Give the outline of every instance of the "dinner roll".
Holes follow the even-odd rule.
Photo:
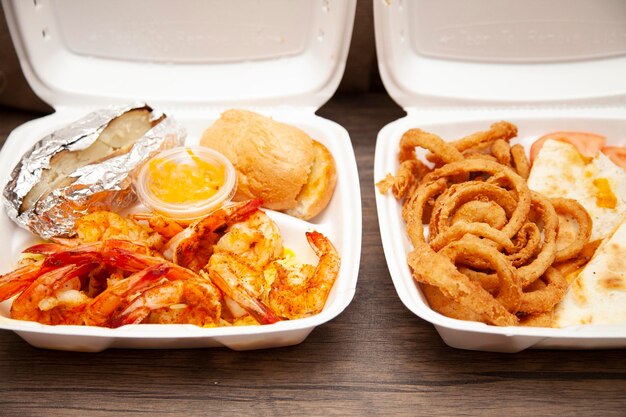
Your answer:
[[[304,219],[308,219],[313,217],[322,211],[328,204],[333,194],[336,182],[336,173],[334,160],[329,150],[323,145],[317,141],[313,141],[315,152],[315,157],[309,177],[297,198],[297,202],[296,206],[285,211],[287,214]]]
[[[223,113],[219,119],[203,133],[200,144],[214,149],[224,154],[233,164],[238,174],[238,184],[235,200],[262,198],[264,207],[276,210],[281,210],[298,217],[308,219],[316,215],[326,207],[332,195],[336,181],[335,164],[332,156],[326,147],[310,138],[306,133],[295,127],[249,111],[232,109]]]

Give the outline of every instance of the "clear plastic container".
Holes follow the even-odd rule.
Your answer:
[[[214,150],[203,147],[179,147],[160,152],[144,164],[134,178],[133,187],[142,204],[151,209],[169,218],[189,221],[205,216],[231,200],[235,193],[237,182],[236,172],[231,162],[222,154]],[[205,198],[194,196],[194,190],[190,188],[190,184],[177,184],[174,175],[184,175],[184,171],[196,168],[202,169],[202,163],[207,163],[211,166],[223,170],[223,182],[215,193]],[[168,184],[181,198],[177,198],[177,201],[168,201],[160,195],[156,186],[157,181],[154,175],[161,175],[160,181],[164,180],[162,175],[168,175],[168,170],[172,177],[172,182]],[[175,166],[180,166],[181,172],[174,172],[170,170]],[[201,178],[196,178],[196,182],[204,180]],[[204,186],[201,182],[193,185]]]

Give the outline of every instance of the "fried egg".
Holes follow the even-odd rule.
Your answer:
[[[593,221],[593,226],[590,241],[605,238],[610,235],[621,222],[626,214],[626,173],[602,153],[590,160],[582,156],[574,146],[568,143],[548,139],[544,144],[533,163],[528,182],[529,188],[551,198],[561,197],[575,199],[587,210]]]

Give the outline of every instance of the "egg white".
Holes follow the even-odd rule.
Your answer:
[[[585,160],[574,146],[568,143],[552,140],[547,140],[534,161],[528,181],[529,188],[551,198],[561,197],[575,199],[587,210],[593,220],[593,226],[590,241],[606,238],[611,235],[626,214],[626,173],[601,152],[590,161]],[[615,208],[600,207],[597,203],[598,187],[592,182],[601,178],[606,178],[609,184],[610,189],[617,199]]]

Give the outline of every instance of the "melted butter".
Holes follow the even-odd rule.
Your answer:
[[[150,162],[150,189],[157,198],[167,203],[193,203],[209,199],[216,194],[225,181],[225,172],[224,167],[214,165],[199,158],[190,150],[188,152],[192,159],[192,163],[179,163],[172,161],[167,161],[156,158]]]
[[[598,178],[593,180],[593,184],[596,189],[596,206],[604,208],[615,208],[617,205],[617,198],[611,189],[610,184],[607,178]]]
[[[296,257],[296,256],[295,252],[291,249],[284,247],[283,246],[283,250],[281,258],[286,259],[295,259]]]

